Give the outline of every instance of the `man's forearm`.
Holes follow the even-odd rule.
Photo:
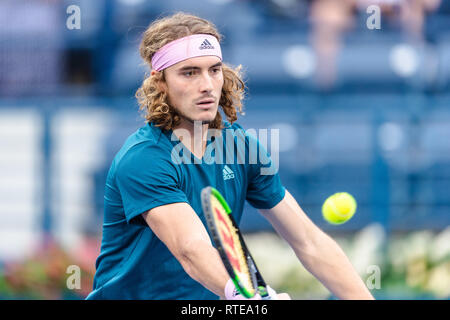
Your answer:
[[[178,258],[183,267],[190,277],[197,281],[209,290],[213,292],[222,298],[225,298],[224,293],[224,289],[229,277],[217,250],[210,244],[203,241],[199,241],[192,244],[182,252]]]
[[[373,297],[343,251],[336,242],[323,232],[319,232],[313,244],[306,249],[299,250],[295,250],[297,256],[301,261],[307,270],[315,276],[320,281],[335,295],[341,299],[373,299]]]

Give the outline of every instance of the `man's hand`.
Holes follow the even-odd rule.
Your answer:
[[[262,300],[262,298],[259,293],[257,293],[251,298],[247,298],[240,294],[236,288],[232,280],[230,279],[229,279],[226,285],[225,290],[225,296],[227,300]],[[272,300],[291,300],[290,296],[286,293],[277,294],[270,286],[267,286],[268,293]]]

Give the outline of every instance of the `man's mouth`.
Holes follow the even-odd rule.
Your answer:
[[[208,108],[214,105],[215,101],[213,98],[209,98],[207,99],[203,99],[196,103],[197,106],[201,108]]]

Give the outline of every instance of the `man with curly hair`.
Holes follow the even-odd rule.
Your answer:
[[[135,94],[148,123],[129,137],[114,159],[107,177],[105,192],[105,205],[101,252],[97,260],[94,288],[87,299],[245,299],[237,294],[217,251],[213,246],[207,231],[200,200],[201,189],[211,185],[223,194],[229,203],[235,219],[239,223],[246,200],[266,217],[281,236],[289,243],[303,265],[338,297],[349,299],[371,298],[370,294],[346,257],[337,244],[312,223],[282,184],[277,173],[263,174],[262,169],[271,166],[270,157],[258,141],[245,133],[237,123],[237,111],[242,112],[242,103],[245,87],[238,68],[234,69],[223,62],[220,47],[221,36],[211,22],[192,15],[179,13],[154,21],[144,33],[140,48],[141,57],[148,63],[152,71]],[[229,151],[226,142],[227,161],[203,161],[207,156],[206,152],[212,141],[224,141],[229,138],[237,143]],[[262,155],[258,161],[251,161],[250,146],[256,144]],[[289,299],[288,294],[277,294],[271,289],[278,299]],[[174,151],[181,145],[183,156]],[[222,120],[221,110],[227,119]]]

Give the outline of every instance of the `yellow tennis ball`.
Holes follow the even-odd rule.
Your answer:
[[[344,223],[354,216],[356,211],[357,205],[355,200],[353,196],[346,192],[340,192],[332,195],[326,199],[322,207],[322,213],[325,220],[332,224],[340,224]]]

